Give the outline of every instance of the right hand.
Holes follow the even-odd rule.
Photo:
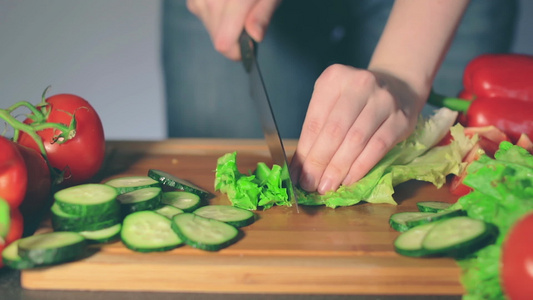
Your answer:
[[[187,6],[189,10],[201,20],[209,33],[215,49],[228,58],[234,60],[241,60],[241,55],[238,41],[243,28],[257,42],[262,41],[273,14],[281,0],[187,0]]]

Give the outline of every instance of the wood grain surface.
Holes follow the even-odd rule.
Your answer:
[[[388,220],[391,214],[402,211],[416,211],[416,202],[430,200],[452,202],[456,200],[445,188],[438,189],[430,184],[419,182],[407,182],[397,187],[394,196],[399,205],[365,203],[333,209],[324,207],[300,207],[300,213],[289,207],[275,207],[265,211],[258,211],[258,221],[242,230],[244,235],[236,244],[217,252],[208,252],[185,246],[163,253],[137,253],[127,249],[119,242],[94,247],[94,254],[82,260],[57,266],[22,271],[21,284],[25,289],[191,292],[335,294],[424,295],[461,295],[464,291],[459,281],[460,269],[451,258],[417,259],[399,256],[394,252],[393,241],[399,234],[388,227]],[[120,176],[145,175],[150,168],[160,169],[192,182],[214,193],[211,204],[230,204],[226,196],[213,192],[214,174],[217,158],[226,153],[236,151],[238,164],[243,172],[254,168],[258,161],[271,162],[263,140],[172,139],[164,141],[127,142],[123,141],[108,142],[108,154],[105,167],[96,181],[103,181]],[[289,156],[294,152],[296,141],[284,141]],[[40,231],[50,230],[46,221]]]

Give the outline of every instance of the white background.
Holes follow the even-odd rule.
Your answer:
[[[52,85],[49,95],[60,93],[74,93],[87,99],[97,110],[103,122],[107,140],[131,140],[135,139],[156,140],[166,138],[166,117],[164,113],[164,90],[160,56],[160,12],[161,4],[159,0],[0,0],[0,107],[5,108],[20,100],[38,103],[42,92],[47,86]],[[533,53],[533,17],[533,1],[521,0],[521,16],[513,52]]]

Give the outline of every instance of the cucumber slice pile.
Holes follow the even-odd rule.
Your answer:
[[[210,251],[216,251],[233,244],[242,235],[238,228],[252,224],[256,218],[253,212],[231,206],[215,205],[200,207],[209,193],[193,185],[188,186],[185,181],[160,171],[150,170],[151,176],[131,176],[112,179],[103,184],[90,183],[69,187],[54,193],[54,202],[51,208],[51,219],[54,232],[36,235],[21,239],[9,245],[2,253],[2,260],[6,266],[17,269],[24,269],[57,264],[72,261],[83,257],[88,244],[113,242],[119,240],[129,249],[139,252],[169,251],[183,244]],[[180,188],[180,190],[163,191],[163,186]]]
[[[393,229],[402,232],[394,241],[394,248],[397,253],[405,256],[416,257],[440,257],[444,256],[459,259],[464,257],[494,242],[498,234],[497,229],[494,225],[483,221],[466,216],[464,211],[449,209],[449,204],[438,202],[421,202],[416,204],[420,211],[416,212],[403,212],[394,214],[389,218],[389,223]]]

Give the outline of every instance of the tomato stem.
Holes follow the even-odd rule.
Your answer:
[[[32,104],[27,101],[22,101],[16,103],[10,107],[5,110],[9,113],[11,113],[18,108],[23,107],[25,107],[30,110],[34,117],[35,118],[32,118],[34,122],[41,122],[45,121],[45,117],[39,109],[38,109]]]
[[[428,103],[432,104],[439,107],[445,107],[455,111],[466,113],[471,103],[471,101],[459,98],[451,97],[447,97],[436,93],[432,91],[428,99]]]

